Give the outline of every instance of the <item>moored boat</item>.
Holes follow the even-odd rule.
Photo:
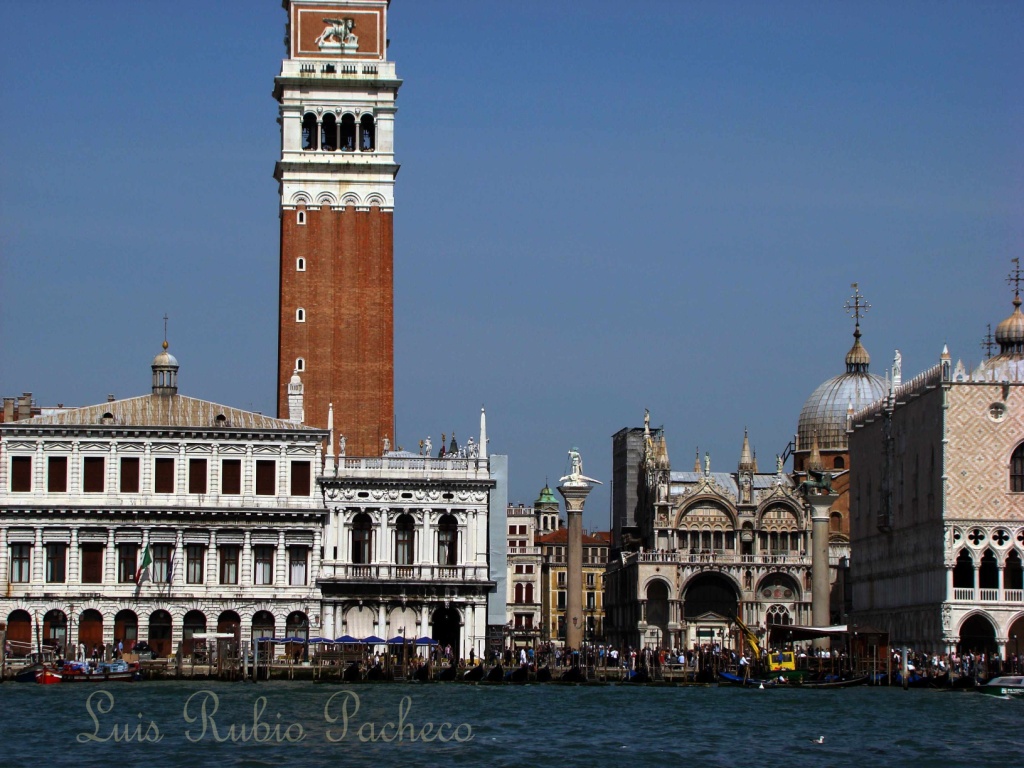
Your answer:
[[[62,679],[61,675],[48,667],[44,667],[36,672],[35,680],[37,683],[46,685],[60,683]]]
[[[37,676],[36,681],[41,684],[66,683],[74,683],[131,682],[139,678],[140,667],[138,663],[128,663],[120,660],[106,663],[100,663],[94,668],[84,662],[74,661],[66,661],[59,671],[46,667]]]
[[[1001,676],[993,679],[978,687],[979,691],[985,694],[1009,698],[1012,697],[1016,698],[1020,697],[1024,697],[1024,677],[1020,676]]]

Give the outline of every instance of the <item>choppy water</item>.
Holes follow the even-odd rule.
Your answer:
[[[547,766],[758,766],[1009,766],[1024,761],[1024,701],[1008,701],[971,693],[865,688],[826,691],[537,685],[516,687],[449,684],[335,686],[296,682],[250,684],[142,682],[107,686],[3,684],[0,689],[5,715],[0,721],[0,766],[132,766],[153,763],[163,767],[223,764],[255,766],[400,765]],[[409,701],[402,737],[389,743],[369,738],[395,735],[404,697]],[[262,696],[267,700],[254,736],[254,710]],[[438,734],[468,741],[421,740]],[[139,743],[139,735],[157,736],[160,741]]]

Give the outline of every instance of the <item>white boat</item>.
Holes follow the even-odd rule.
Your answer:
[[[1024,697],[1024,676],[1003,676],[992,679],[978,689],[983,693],[996,696],[1007,697]]]

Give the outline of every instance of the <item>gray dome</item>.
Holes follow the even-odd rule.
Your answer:
[[[803,405],[798,424],[796,451],[810,450],[815,432],[820,450],[846,450],[848,446],[846,431],[847,411],[851,403],[855,412],[887,395],[887,385],[883,378],[863,370],[843,374],[832,378],[817,387]]]

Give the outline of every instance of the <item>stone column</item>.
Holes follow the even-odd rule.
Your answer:
[[[829,535],[829,509],[838,496],[832,494],[825,495],[807,495],[807,501],[811,508],[812,534],[812,561],[811,565],[812,575],[812,623],[816,626],[828,626],[830,622]],[[830,643],[826,638],[814,641],[814,648],[825,648]]]
[[[566,609],[566,646],[571,649],[579,649],[582,645],[585,627],[585,620],[582,609],[583,587],[582,552],[582,515],[585,501],[592,487],[585,480],[569,479],[564,485],[557,487],[565,502],[568,524],[568,542],[566,588],[567,592]]]

